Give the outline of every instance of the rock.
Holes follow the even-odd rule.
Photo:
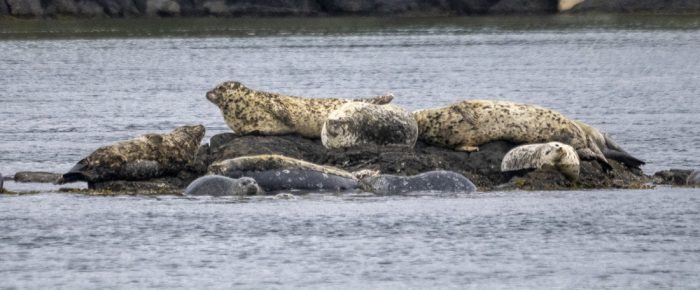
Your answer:
[[[28,183],[32,182],[33,183],[54,183],[60,179],[61,174],[46,172],[39,172],[23,171],[15,173],[14,178],[14,182]]]
[[[184,186],[181,180],[174,178],[165,178],[161,179],[153,179],[146,181],[130,181],[120,180],[89,183],[89,189],[92,191],[98,191],[101,195],[122,194],[157,195],[180,195]]]
[[[658,184],[678,186],[682,186],[687,184],[688,179],[693,171],[692,170],[676,169],[672,169],[668,170],[665,170],[654,173],[654,183]]]
[[[41,5],[41,0],[5,0],[10,10],[10,14],[14,16],[29,17],[39,17],[43,15],[43,9]]]
[[[78,14],[82,16],[91,17],[100,17],[105,16],[105,13],[104,8],[97,3],[93,1],[87,0],[80,0],[77,2],[78,10]]]
[[[103,12],[112,17],[122,17],[136,15],[142,14],[137,8],[133,0],[97,0],[98,4],[103,8]]]
[[[689,175],[686,182],[686,185],[693,186],[700,186],[700,170],[693,170]]]
[[[304,16],[318,14],[320,13],[320,7],[314,0],[269,0],[265,1],[255,0],[239,0],[227,2],[228,12],[233,15],[238,16],[242,15],[249,16]]]
[[[202,4],[203,10],[204,10],[206,14],[208,14],[216,16],[223,16],[230,15],[229,9],[224,0],[213,0],[211,1],[206,1]]]
[[[79,9],[77,3],[73,0],[54,0],[50,2],[44,12],[48,15],[78,15]]]
[[[0,0],[0,16],[10,15],[10,11],[5,0]]]
[[[417,140],[418,136],[418,129],[417,124],[411,113],[397,106],[389,104],[379,105],[357,102],[343,104],[329,114],[323,125],[321,133],[321,139],[324,146],[330,149],[361,147],[369,145],[380,146],[394,146],[412,148]]]
[[[145,11],[146,16],[175,16],[180,15],[181,11],[180,6],[177,1],[171,0],[146,0]]]

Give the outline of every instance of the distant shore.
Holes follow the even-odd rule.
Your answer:
[[[700,14],[700,1],[668,0],[643,0],[637,1],[615,0],[445,0],[434,1],[414,0],[365,0],[351,1],[329,0],[165,0],[0,0],[0,17],[23,18],[51,18],[64,17],[87,18],[129,18],[152,17],[255,17],[278,16],[300,17],[315,16],[431,16],[500,15],[519,15],[598,12],[611,13]]]

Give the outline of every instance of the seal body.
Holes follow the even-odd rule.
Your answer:
[[[306,98],[289,96],[253,90],[238,82],[231,81],[222,84],[207,93],[207,99],[218,106],[222,112],[227,125],[235,132],[239,134],[280,135],[296,133],[309,138],[320,138],[321,130],[324,121],[329,114],[343,104],[355,101],[376,104],[387,104],[394,98],[390,96],[380,96],[371,98],[354,100],[330,98]]]
[[[130,140],[99,148],[85,158],[79,161],[69,172],[64,174],[58,182],[60,184],[77,181],[97,182],[115,180],[143,180],[176,174],[182,170],[189,164],[193,162],[199,147],[200,142],[205,133],[205,128],[201,125],[179,127],[167,134],[148,134]]]
[[[580,172],[580,161],[578,156],[573,147],[559,142],[550,142],[548,143],[521,145],[510,150],[504,157],[501,164],[501,171],[505,172],[510,171],[514,171],[528,169],[539,169],[545,167],[550,167],[555,168],[561,172],[568,178],[572,180],[578,180]]]
[[[217,196],[225,196],[252,195],[262,193],[262,190],[254,179],[247,177],[236,179],[223,176],[213,175],[209,175],[198,178],[188,185],[184,192],[185,195],[200,196],[198,195]]]
[[[485,143],[501,140],[521,144],[541,143],[555,141],[571,145],[582,158],[599,160],[606,168],[611,168],[600,149],[579,125],[558,112],[538,106],[501,101],[481,100],[469,100],[453,104],[448,107],[422,110],[414,112],[419,128],[419,139],[431,143],[461,151],[473,152],[478,150],[478,146]]]
[[[365,190],[377,194],[387,195],[392,194],[402,194],[411,192],[426,191],[432,191],[448,193],[471,193],[475,191],[476,187],[471,181],[461,174],[449,171],[430,171],[413,176],[381,175],[367,177],[362,180]]]
[[[351,174],[345,171],[331,167],[319,165],[279,155],[258,155],[256,156],[248,156],[220,161],[209,166],[209,173],[227,176],[233,178],[250,177],[256,180],[260,187],[266,191],[293,190],[324,191],[343,191],[359,188],[358,180]]]
[[[693,170],[688,177],[686,181],[686,185],[693,186],[700,186],[700,170]]]
[[[640,166],[645,164],[645,162],[629,154],[612,140],[609,135],[602,132],[596,128],[577,120],[572,121],[579,126],[585,133],[589,139],[603,154],[606,158],[616,160],[632,168],[639,168]]]
[[[368,145],[413,147],[418,137],[417,123],[411,114],[398,106],[390,105],[380,105],[358,102],[352,102],[341,105],[338,109],[331,112],[325,121],[322,128],[321,139],[324,146],[330,149],[358,147]]]

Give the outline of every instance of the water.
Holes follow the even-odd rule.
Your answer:
[[[205,92],[225,80],[239,80],[253,88],[313,97],[359,97],[394,92],[397,103],[411,110],[444,105],[466,98],[487,98],[537,104],[552,108],[609,132],[624,148],[650,163],[643,168],[648,173],[672,167],[700,168],[700,20],[696,17],[598,17],[591,18],[567,17],[422,19],[277,19],[126,21],[0,21],[0,173],[7,175],[20,170],[64,171],[97,147],[145,133],[166,132],[179,125],[204,123],[208,137],[228,130],[217,108],[205,100]],[[144,288],[340,288],[427,288],[698,288],[700,213],[698,190],[670,188],[643,191],[517,192],[387,198],[349,195],[333,196],[304,196],[297,200],[98,197],[51,193],[45,187],[29,185],[45,194],[0,197],[0,288]]]

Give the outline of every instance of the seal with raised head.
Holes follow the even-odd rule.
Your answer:
[[[205,133],[205,129],[202,125],[178,127],[168,134],[148,134],[126,141],[119,142],[112,145],[101,147],[80,161],[59,179],[58,184],[79,181],[85,181],[89,183],[116,180],[144,180],[177,174],[194,160],[201,141]]]
[[[196,196],[241,196],[261,194],[262,190],[253,178],[243,177],[235,179],[224,176],[214,175],[209,175],[198,178],[188,185],[184,192],[185,195]]]
[[[576,122],[553,110],[533,105],[527,105],[503,101],[481,100],[466,100],[443,108],[427,109],[414,112],[419,128],[419,139],[431,143],[461,151],[473,152],[478,150],[478,146],[489,142],[501,140],[521,144],[543,143],[555,141],[571,145],[582,159],[597,159],[607,170],[611,168],[600,148]]]
[[[248,177],[255,179],[260,187],[267,191],[292,190],[325,191],[343,191],[359,188],[359,182],[351,173],[332,167],[319,165],[308,162],[279,155],[257,155],[234,158],[216,162],[209,166],[209,174],[214,174],[226,176],[233,178]]]
[[[227,125],[235,132],[242,135],[254,134],[265,135],[282,135],[295,133],[310,138],[320,138],[322,126],[328,114],[344,104],[350,102],[363,102],[375,104],[385,104],[391,102],[394,96],[388,95],[356,100],[332,98],[303,98],[253,90],[238,82],[230,81],[218,86],[206,94],[207,99],[218,106],[222,112]]]
[[[331,112],[323,124],[321,139],[324,146],[330,149],[360,147],[366,145],[413,147],[418,137],[418,131],[417,124],[411,113],[397,106],[389,104],[379,105],[357,102],[352,102],[341,105],[338,109]]]
[[[531,144],[518,146],[510,150],[504,157],[501,164],[501,171],[505,172],[522,170],[527,169],[539,169],[545,167],[555,168],[571,180],[578,180],[580,172],[580,161],[578,156],[573,147],[559,142],[547,142],[549,143]]]
[[[430,171],[412,176],[402,176],[383,174],[373,176],[369,176],[362,179],[363,189],[369,192],[382,195],[399,194],[403,194],[413,192],[429,191],[445,193],[471,193],[476,191],[476,186],[468,179],[464,176],[458,173],[449,171]]]

